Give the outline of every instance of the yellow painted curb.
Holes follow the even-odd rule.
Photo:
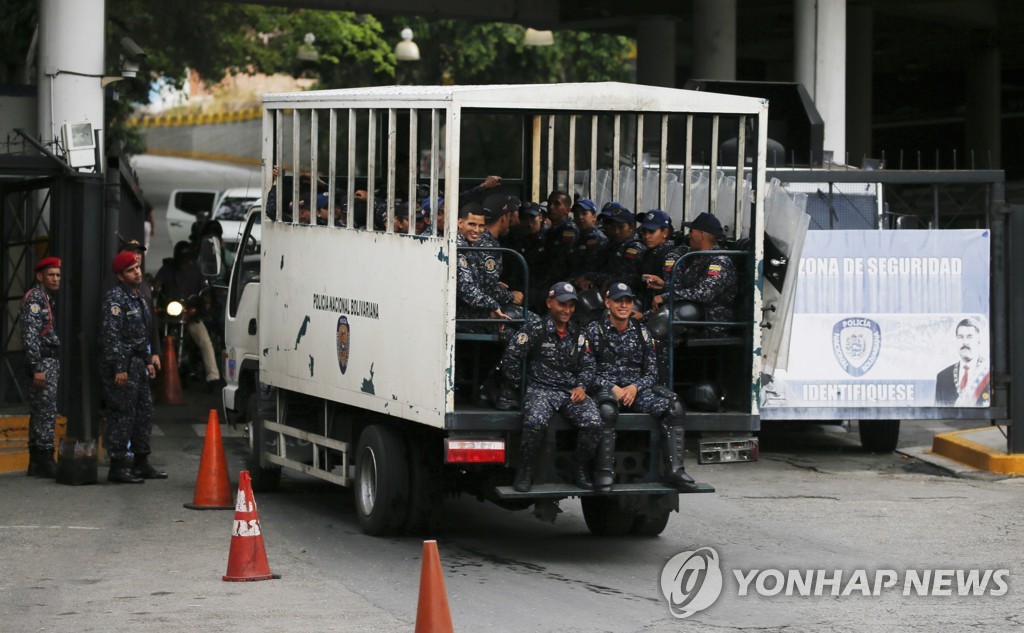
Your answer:
[[[978,469],[994,473],[1024,475],[1024,454],[1010,454],[990,448],[970,440],[966,436],[971,433],[988,430],[993,427],[978,428],[935,435],[933,440],[932,453],[963,463]]]
[[[27,470],[28,464],[28,452],[27,448],[29,416],[0,416],[0,473],[7,473]],[[66,435],[66,417],[58,415],[55,426],[55,444],[59,444],[60,440]]]

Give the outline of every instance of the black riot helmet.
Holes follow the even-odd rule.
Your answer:
[[[674,322],[693,321],[705,321],[704,307],[699,304],[691,301],[682,301],[674,304],[673,311]]]
[[[717,412],[719,409],[724,398],[722,391],[718,384],[709,380],[703,380],[696,383],[686,391],[684,400],[689,409],[702,412]]]
[[[669,323],[667,306],[662,305],[659,309],[649,315],[646,321],[646,325],[652,336],[659,341],[667,341],[669,337]]]

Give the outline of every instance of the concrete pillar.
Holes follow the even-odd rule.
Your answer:
[[[674,19],[666,17],[646,20],[638,23],[636,28],[637,40],[637,84],[676,88],[676,27]]]
[[[736,34],[737,12],[736,0],[693,0],[693,65],[691,76],[698,79],[736,80]]]
[[[853,5],[848,8],[848,22],[846,104],[846,128],[847,148],[850,163],[858,167],[864,157],[872,157],[872,120],[873,46],[873,9],[867,6]]]
[[[832,151],[834,161],[845,161],[846,142],[846,0],[794,0],[795,42],[795,78],[807,89],[824,121],[824,151]]]
[[[974,167],[981,169],[1001,169],[1001,54],[994,32],[979,32],[972,39],[972,58],[968,64],[965,131],[967,156],[957,161],[960,167],[971,167],[970,153],[974,152]]]
[[[104,128],[104,105],[101,81],[104,71],[105,0],[39,0],[38,109],[39,135],[42,142],[49,143],[60,139],[60,126],[66,122],[91,122],[95,131]]]

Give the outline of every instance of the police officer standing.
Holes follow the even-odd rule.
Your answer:
[[[56,400],[60,370],[59,343],[56,328],[56,297],[61,281],[61,261],[56,257],[46,257],[34,267],[36,284],[24,295],[20,310],[21,335],[26,364],[31,374],[29,436],[28,442],[29,460],[27,475],[45,478],[53,478],[57,475],[54,459],[54,430],[56,414]]]
[[[646,280],[651,275],[666,278],[671,272],[671,268],[674,264],[675,258],[669,256],[675,248],[675,242],[671,239],[672,233],[672,226],[670,217],[666,212],[659,209],[652,209],[643,215],[640,222],[640,233],[647,250],[642,260],[640,267],[641,276]],[[641,296],[644,306],[650,307],[656,292],[644,285],[640,288],[648,288]]]
[[[167,474],[152,467],[148,462],[152,424],[153,403],[148,381],[156,375],[147,335],[149,315],[144,300],[139,291],[142,281],[142,273],[134,252],[123,251],[114,258],[112,269],[118,280],[117,285],[106,293],[101,310],[101,372],[107,406],[110,414],[106,427],[106,444],[111,463],[107,481],[115,483],[143,483],[144,479],[165,479]]]
[[[576,201],[573,206],[573,215],[580,232],[571,260],[571,269],[574,278],[578,278],[588,272],[596,271],[599,266],[600,258],[608,244],[609,239],[598,225],[598,219],[596,205],[591,199],[583,198]]]
[[[457,268],[457,289],[456,314],[457,318],[488,318],[505,319],[509,318],[502,310],[503,305],[522,302],[522,293],[514,294],[498,282],[498,276],[490,274],[498,264],[494,258],[495,253],[462,250],[458,253]],[[465,205],[460,209],[457,223],[458,233],[456,240],[456,247],[477,247],[485,230],[485,209],[478,203],[472,202]]]
[[[594,488],[589,469],[601,434],[601,420],[594,401],[585,393],[594,377],[594,361],[584,334],[571,319],[575,310],[577,295],[573,286],[566,282],[557,282],[548,290],[546,302],[549,312],[545,318],[530,322],[509,342],[500,364],[501,374],[510,383],[518,385],[522,364],[527,363],[526,389],[520,459],[513,486],[516,491],[527,492],[532,488],[534,462],[552,416],[557,412],[576,426],[579,431],[573,469],[573,481],[578,487],[588,490]]]
[[[608,316],[590,323],[584,331],[595,359],[596,369],[591,394],[597,404],[604,425],[595,463],[594,489],[606,492],[610,490],[614,480],[613,463],[615,447],[615,427],[619,410],[649,413],[658,420],[663,441],[664,469],[663,482],[683,492],[695,490],[695,483],[683,466],[684,444],[684,409],[677,396],[670,389],[656,384],[658,375],[655,343],[647,328],[631,318],[634,300],[633,292],[625,283],[617,282],[610,286],[605,300]]]
[[[581,280],[580,287],[586,289],[593,287],[602,288],[613,282],[622,282],[628,285],[636,285],[640,278],[640,266],[646,251],[646,246],[635,237],[635,214],[617,202],[609,202],[603,208],[600,216],[604,224],[604,231],[610,240],[604,249],[602,262],[598,271],[586,273]]]

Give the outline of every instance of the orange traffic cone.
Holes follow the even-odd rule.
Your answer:
[[[429,540],[424,542],[419,596],[415,629],[415,633],[454,633],[447,600],[436,541]]]
[[[178,405],[184,403],[183,393],[179,375],[178,363],[172,337],[167,335],[164,345],[164,356],[158,378],[155,402],[159,404],[167,404]]]
[[[233,508],[230,490],[230,484],[218,418],[217,410],[210,410],[203,450],[196,483],[193,502],[184,504],[186,508],[199,510],[216,509],[225,509],[229,510]]]
[[[237,496],[229,557],[226,575],[221,578],[225,581],[252,581],[267,580],[275,577],[270,572],[256,506],[251,487],[250,475],[248,471],[241,471]]]

